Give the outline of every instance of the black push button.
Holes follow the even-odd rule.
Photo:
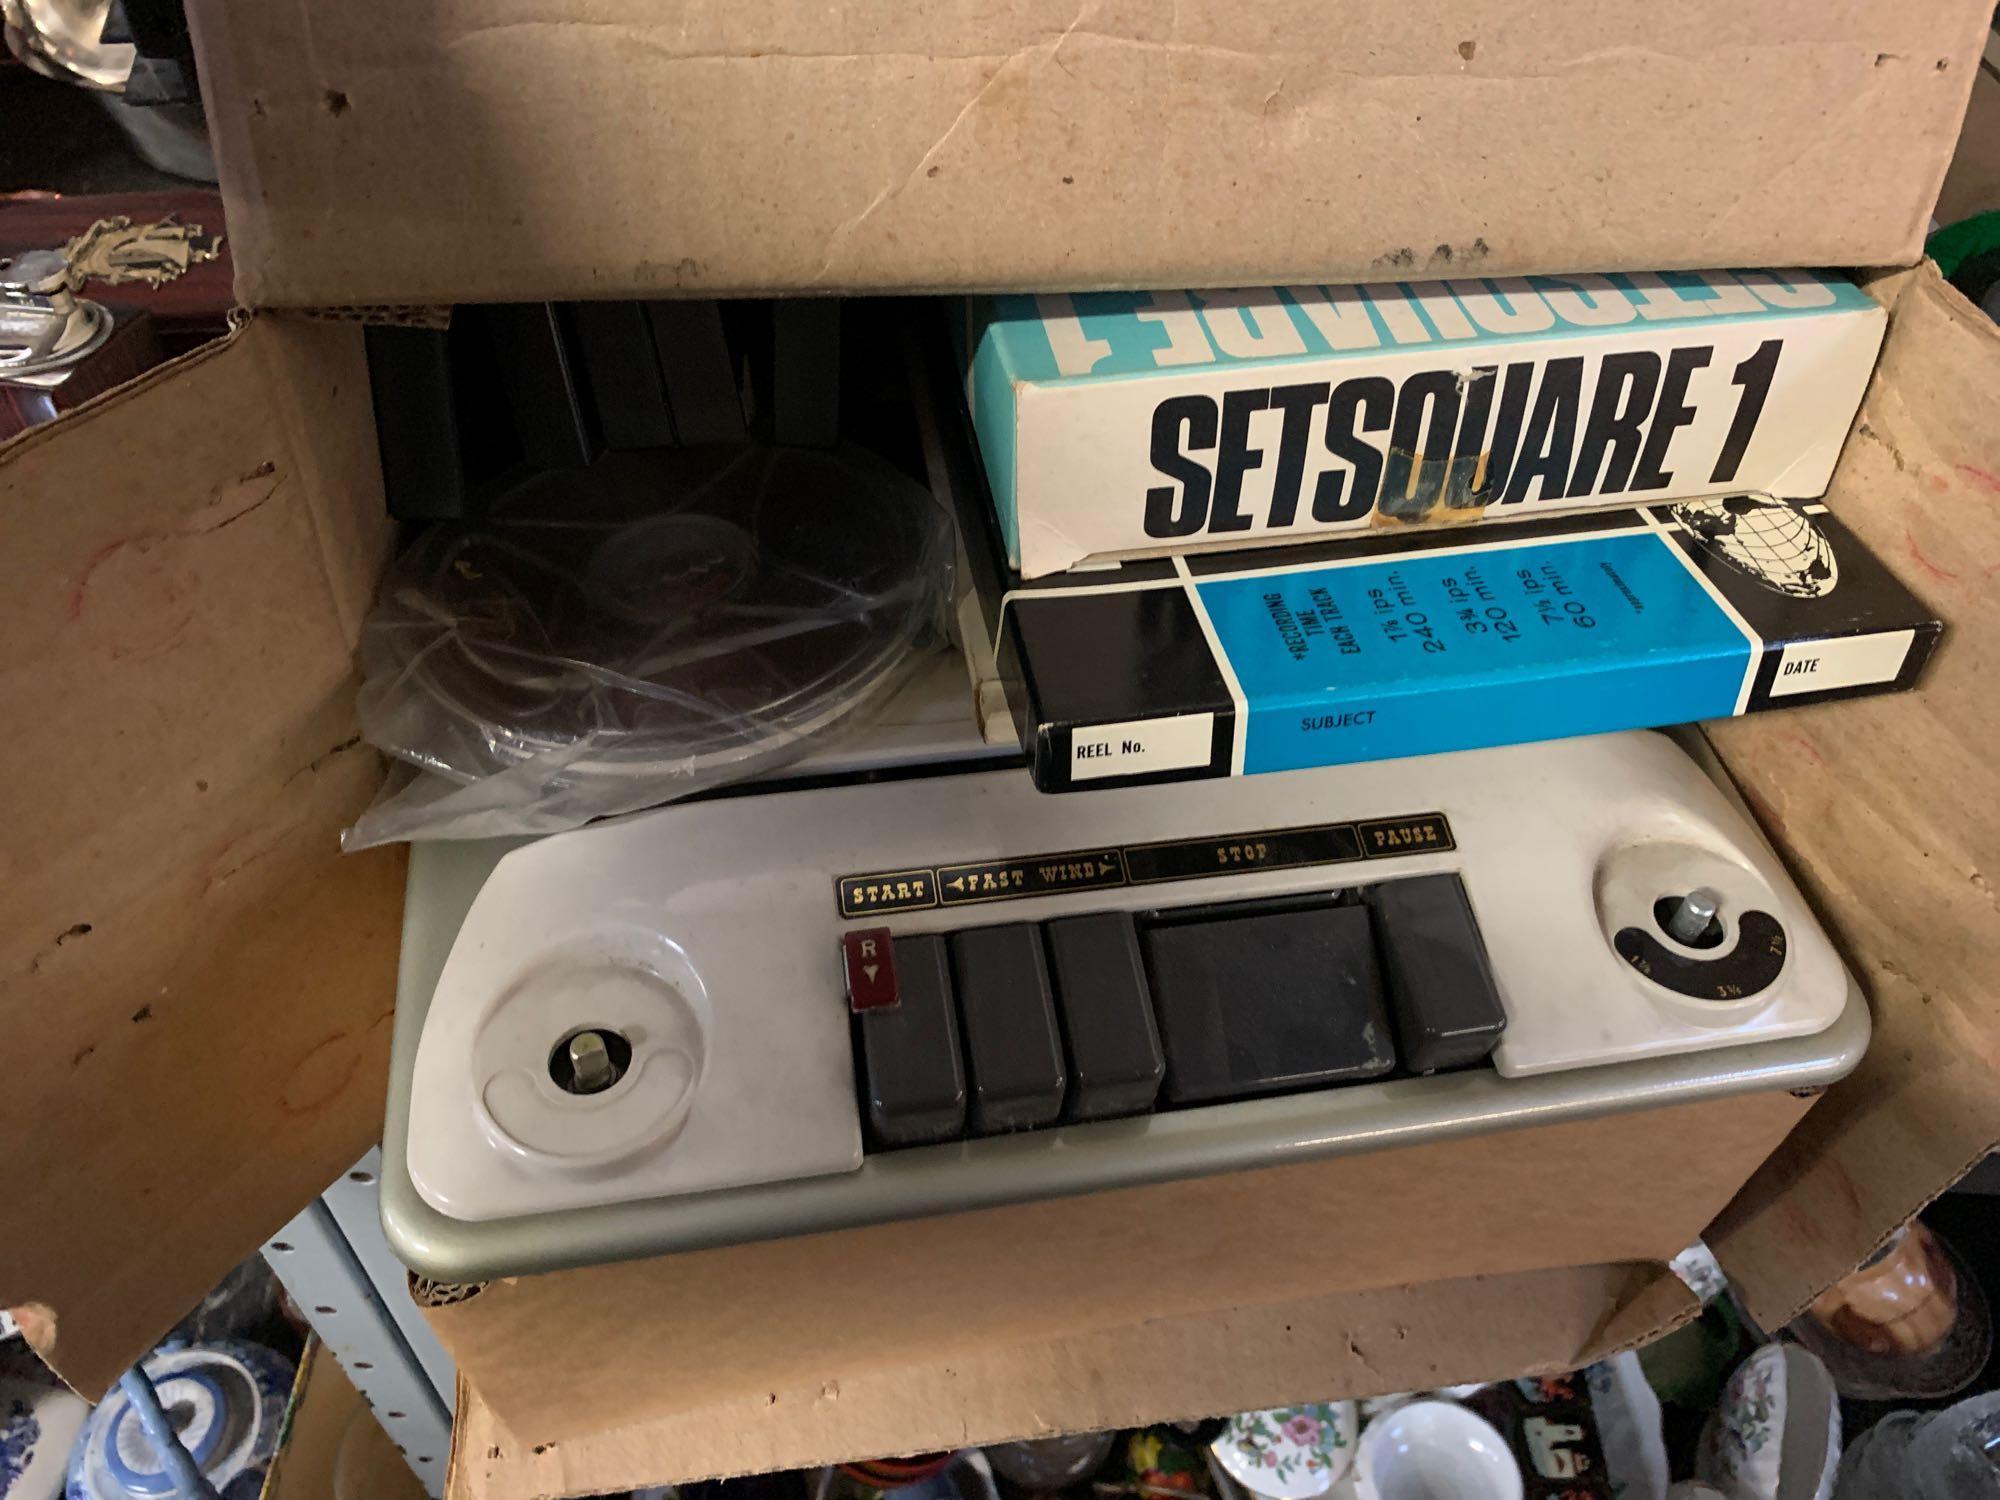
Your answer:
[[[952,969],[966,1044],[970,1088],[969,1124],[975,1134],[1027,1129],[1054,1123],[1063,1104],[1066,1074],[1039,929],[1030,923],[958,931],[950,937]]]
[[[1164,1074],[1164,1057],[1147,984],[1135,921],[1128,912],[1108,912],[1051,921],[1045,929],[1058,1009],[1068,1046],[1070,1090],[1063,1118],[1071,1123],[1140,1113],[1152,1108]]]
[[[1360,906],[1327,906],[1158,924],[1147,929],[1144,939],[1150,982],[1167,1062],[1162,1097],[1171,1104],[1198,1104],[1375,1077],[1393,1070],[1395,1062],[1368,911]]]
[[[1388,881],[1374,888],[1369,895],[1390,994],[1398,1050],[1404,1067],[1417,1073],[1475,1065],[1491,1052],[1505,1027],[1505,1018],[1474,914],[1458,876],[1446,873]]]
[[[967,1095],[945,943],[939,935],[894,938],[892,955],[899,984],[899,1003],[893,1007],[865,1011],[859,1017],[869,1121],[878,1142],[896,1147],[954,1139],[964,1133]]]

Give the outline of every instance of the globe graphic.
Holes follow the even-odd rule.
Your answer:
[[[1830,594],[1837,585],[1837,566],[1831,545],[1806,512],[1781,502],[1744,497],[1686,502],[1672,507],[1673,519],[1711,554],[1766,588],[1791,597],[1814,598]]]

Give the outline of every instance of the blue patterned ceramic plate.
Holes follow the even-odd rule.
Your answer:
[[[158,1349],[142,1365],[183,1445],[223,1500],[255,1500],[277,1445],[294,1373],[292,1361],[260,1346],[236,1340]],[[126,1396],[115,1388],[91,1415],[71,1453],[65,1500],[136,1500],[173,1493],[172,1481]]]

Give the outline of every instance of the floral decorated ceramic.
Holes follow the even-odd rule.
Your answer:
[[[1730,1500],[1829,1500],[1841,1449],[1839,1407],[1831,1378],[1817,1357],[1794,1344],[1770,1344],[1756,1350],[1732,1375],[1703,1432],[1695,1463],[1696,1477]]]
[[[1352,1465],[1358,1428],[1357,1408],[1351,1401],[1269,1409],[1239,1414],[1212,1444],[1212,1451],[1228,1475],[1250,1491],[1279,1500],[1301,1500],[1326,1494]]]

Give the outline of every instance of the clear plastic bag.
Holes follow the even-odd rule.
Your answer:
[[[1921,1500],[1991,1500],[2000,1494],[2000,1392],[1988,1392],[1959,1403],[1928,1420],[1912,1442],[1908,1456],[1908,1470]]]
[[[2000,1392],[1987,1392],[1936,1413],[1908,1410],[1891,1412],[1854,1440],[1841,1460],[1832,1500],[1993,1500],[2000,1495]]]
[[[609,455],[588,471],[546,473],[509,497],[506,516],[485,523],[434,525],[393,565],[361,634],[363,737],[405,767],[342,839],[348,851],[394,841],[550,833],[666,801],[778,766],[888,696],[945,610],[954,551],[949,517],[926,489],[867,451],[742,447]]]

